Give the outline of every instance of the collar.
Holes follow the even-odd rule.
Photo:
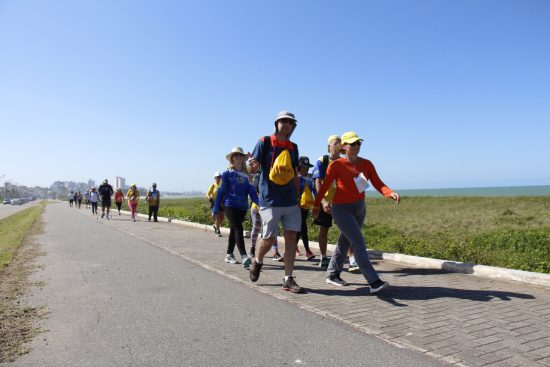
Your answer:
[[[289,140],[283,141],[277,140],[277,139],[274,133],[273,135],[270,136],[271,144],[273,147],[277,147],[284,148],[289,150],[293,150],[294,148],[294,144]]]

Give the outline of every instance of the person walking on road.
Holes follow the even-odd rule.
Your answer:
[[[98,205],[99,195],[95,187],[92,187],[89,197],[89,201],[91,205],[92,213],[93,214],[97,215],[98,214],[97,209],[98,209]]]
[[[214,183],[212,183],[207,191],[206,195],[209,199],[210,205],[210,209],[213,209],[214,202],[216,198],[217,192],[221,184],[222,174],[219,172],[215,172],[214,177]],[[220,230],[221,225],[224,221],[225,211],[222,203],[220,207],[217,215],[214,219],[213,229],[215,233],[218,237],[222,237]]]
[[[304,156],[299,158],[299,192],[301,216],[301,230],[297,234],[297,244],[301,237],[305,250],[305,255],[307,260],[312,260],[315,256],[309,248],[309,243],[307,219],[309,215],[310,210],[313,205],[316,192],[314,181],[308,177],[309,168],[314,167],[310,163],[309,158]],[[297,251],[296,255],[299,255],[298,244],[296,245]]]
[[[90,189],[88,189],[84,195],[85,203],[85,208],[88,209],[89,207],[90,191]]]
[[[125,198],[121,188],[117,188],[116,192],[114,197],[116,206],[117,206],[119,217],[121,214],[121,210],[122,204]]]
[[[108,220],[110,219],[109,214],[110,214],[111,202],[111,198],[114,192],[112,186],[109,184],[107,179],[105,179],[98,189],[99,194],[100,194],[102,206],[102,213],[101,218],[105,218],[105,214]]]
[[[73,207],[74,197],[74,192],[73,194],[72,190],[68,196],[69,206],[72,207]]]
[[[277,235],[279,222],[282,222],[285,241],[285,247],[287,254],[284,258],[285,277],[282,285],[283,290],[299,293],[304,290],[296,283],[293,273],[296,252],[296,233],[300,230],[301,218],[297,197],[298,185],[297,171],[299,154],[297,145],[290,141],[290,137],[295,129],[297,121],[293,113],[282,111],[275,118],[275,131],[273,135],[261,138],[255,147],[248,161],[252,173],[260,172],[259,193],[260,214],[264,224],[262,241],[256,252],[256,256],[250,268],[250,280],[255,283],[259,278],[265,254],[269,251]]]
[[[333,222],[332,211],[332,200],[335,190],[335,186],[331,185],[324,197],[320,197],[321,203],[319,215],[315,218],[313,223],[320,226],[318,238],[319,249],[321,254],[320,257],[319,267],[327,269],[330,259],[327,255],[328,233]],[[340,158],[340,154],[341,138],[337,135],[332,135],[328,137],[328,155],[321,156],[318,161],[317,161],[313,170],[312,177],[315,181],[316,189],[318,193],[324,180],[328,166],[334,161]]]
[[[253,260],[247,255],[244,241],[243,224],[244,219],[248,210],[248,196],[257,206],[258,202],[258,197],[254,186],[250,183],[248,173],[246,172],[245,157],[242,147],[235,147],[225,156],[229,162],[229,168],[222,174],[221,185],[218,190],[212,211],[212,216],[215,218],[219,211],[221,203],[224,205],[227,218],[230,224],[230,231],[225,261],[232,264],[238,263],[233,254],[234,249],[236,244],[241,256],[244,268],[248,268]]]
[[[82,200],[82,195],[80,191],[78,191],[77,196],[77,201],[78,207],[80,210],[81,206]]]
[[[314,216],[319,216],[321,202],[331,185],[336,181],[336,189],[332,203],[332,215],[341,232],[337,244],[326,273],[326,282],[340,287],[348,284],[340,277],[348,248],[352,246],[354,250],[355,259],[363,275],[370,285],[370,293],[375,293],[387,287],[388,283],[381,280],[370,262],[366,248],[365,240],[361,231],[366,215],[365,191],[368,186],[368,180],[384,196],[400,202],[400,196],[384,184],[379,177],[372,162],[358,156],[363,141],[355,132],[347,132],[342,135],[342,147],[345,153],[345,157],[337,159],[328,167],[324,181],[319,191],[312,210]]]
[[[130,209],[131,213],[131,217],[133,222],[136,222],[137,210],[140,194],[135,183],[133,184],[132,184],[126,195],[128,201],[128,205]]]
[[[160,193],[157,189],[157,184],[153,182],[151,190],[148,191],[146,195],[145,200],[149,206],[149,207],[148,221],[152,221],[151,220],[152,215],[154,219],[154,222],[158,222],[158,213],[160,202]]]

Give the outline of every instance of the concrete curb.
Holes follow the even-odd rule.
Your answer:
[[[436,269],[452,272],[468,274],[489,278],[496,279],[519,282],[541,286],[550,287],[550,274],[532,272],[465,263],[436,259],[393,253],[388,253],[380,251],[369,251],[369,255],[373,259],[386,260],[410,265],[421,268]],[[213,232],[212,225],[209,225],[162,217],[158,217],[159,222],[170,222],[181,225]],[[318,242],[310,241],[309,246],[319,250]],[[225,235],[229,234],[229,228],[220,228],[221,233]],[[336,245],[330,244],[327,247],[329,251],[334,251]],[[284,238],[279,236],[277,241],[284,244]],[[148,215],[138,214],[139,218],[148,218]],[[127,211],[120,211],[126,214],[131,214]]]

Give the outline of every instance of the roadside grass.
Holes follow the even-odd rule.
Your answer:
[[[446,260],[502,267],[521,270],[550,273],[550,197],[519,197],[404,197],[400,205],[396,205],[393,201],[382,198],[367,198],[367,216],[363,230],[369,249],[442,259]],[[162,199],[159,215],[178,219],[207,224],[212,224],[208,200],[204,198]],[[319,227],[313,224],[311,215],[308,219],[309,238],[314,241],[318,240]],[[329,232],[329,243],[336,243],[339,233],[338,228],[334,225]],[[147,214],[147,206],[142,199],[139,204],[138,211]],[[245,229],[250,229],[250,217],[248,213],[244,225]]]
[[[27,234],[33,225],[40,217],[43,211],[45,204],[41,203],[40,205],[28,208],[10,216],[0,220],[0,271],[9,264],[12,259],[14,253],[22,243],[24,238]]]
[[[0,221],[0,241],[3,263],[0,268],[0,362],[12,362],[19,356],[28,352],[29,348],[25,343],[29,342],[34,336],[41,332],[40,328],[35,326],[35,321],[45,315],[45,309],[41,307],[33,307],[22,305],[20,299],[28,290],[32,286],[39,286],[39,282],[31,283],[29,279],[30,274],[35,271],[37,266],[34,261],[41,253],[38,245],[32,242],[31,238],[40,233],[42,228],[40,218],[45,206],[44,201],[38,206],[26,209]]]

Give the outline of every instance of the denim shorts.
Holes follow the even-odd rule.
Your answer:
[[[265,238],[270,238],[278,236],[278,225],[281,221],[284,230],[298,232],[301,228],[301,213],[298,204],[294,206],[284,207],[260,207],[260,215],[262,219],[263,228],[262,237]]]

